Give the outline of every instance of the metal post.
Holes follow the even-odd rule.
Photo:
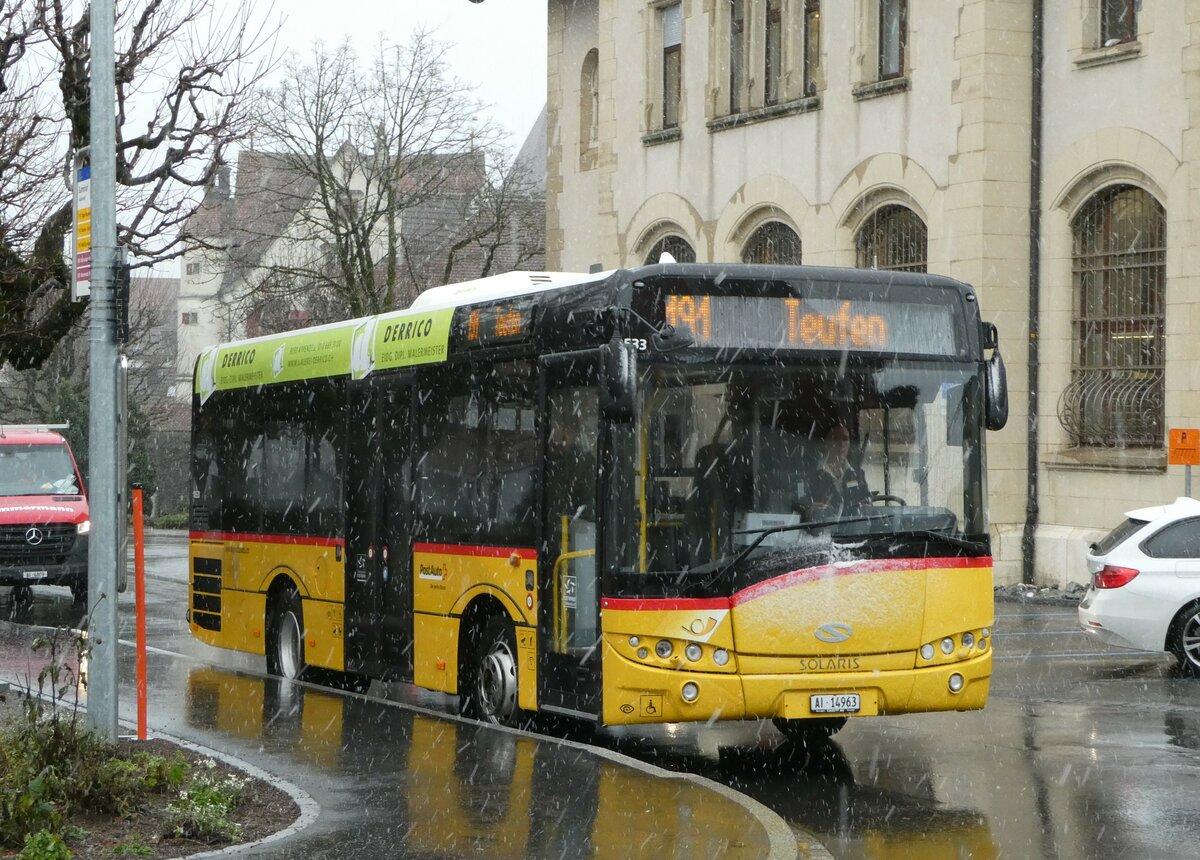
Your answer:
[[[1188,464],[1185,468],[1185,481],[1184,496],[1190,498],[1192,495],[1192,467]]]
[[[90,114],[91,141],[92,221],[91,318],[90,322],[89,503],[92,525],[89,547],[89,681],[87,695],[87,726],[112,741],[117,740],[117,560],[119,523],[125,512],[118,507],[118,484],[126,479],[117,475],[117,410],[123,408],[117,397],[117,352],[115,338],[116,320],[113,281],[116,238],[115,191],[115,131],[114,0],[92,0],[90,15],[91,47]]]
[[[132,517],[134,540],[135,578],[136,665],[137,733],[138,741],[145,741],[147,737],[147,663],[146,640],[144,539],[143,514],[143,489],[141,484],[134,484],[132,492]]]

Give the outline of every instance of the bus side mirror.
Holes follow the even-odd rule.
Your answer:
[[[992,354],[985,363],[985,423],[988,430],[1002,430],[1008,421],[1009,409],[1006,368],[997,344],[993,349]]]
[[[633,344],[623,342],[620,338],[614,337],[602,350],[602,372],[600,405],[603,416],[608,419],[618,421],[631,421],[635,418],[636,388],[636,358]]]

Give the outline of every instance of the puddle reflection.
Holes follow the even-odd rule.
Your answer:
[[[279,680],[242,675],[211,667],[195,667],[188,676],[185,716],[189,725],[291,752],[307,766],[354,780],[353,803],[402,839],[407,851],[420,856],[514,858],[561,856],[687,858],[698,856],[761,857],[769,850],[767,835],[736,802],[687,781],[646,773],[565,744],[433,717],[363,699],[328,693]]]

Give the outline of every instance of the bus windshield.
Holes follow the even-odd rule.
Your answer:
[[[27,496],[52,494],[75,494],[80,492],[73,462],[65,447],[60,444],[34,444],[30,445],[0,445],[0,496]]]
[[[868,544],[893,535],[914,534],[954,539],[983,533],[979,379],[970,366],[960,364],[879,362],[858,367],[741,367],[719,371],[687,365],[655,366],[643,377],[634,501],[640,533],[632,538],[622,566],[626,572],[712,571],[757,543],[752,555],[795,546],[819,536],[827,542]]]

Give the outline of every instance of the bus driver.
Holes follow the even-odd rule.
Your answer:
[[[823,459],[813,481],[811,515],[813,519],[838,519],[859,514],[864,506],[869,504],[870,494],[865,477],[861,469],[849,460],[850,437],[847,428],[840,424],[834,424],[825,435],[825,450]]]

